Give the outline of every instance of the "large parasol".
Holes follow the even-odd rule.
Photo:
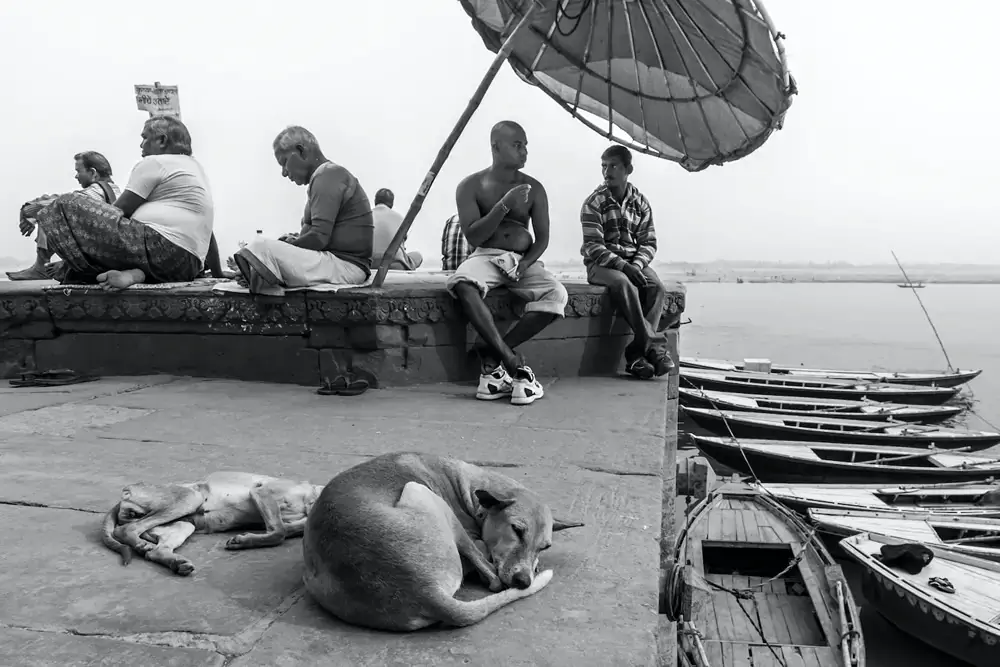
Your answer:
[[[459,0],[487,47],[498,54],[468,106],[439,153],[383,259],[373,285],[381,286],[392,257],[401,245],[438,172],[506,59],[522,79],[540,88],[576,118],[606,138],[647,154],[676,162],[691,172],[739,159],[759,148],[775,129],[779,129],[797,87],[785,63],[783,36],[776,31],[760,0]]]

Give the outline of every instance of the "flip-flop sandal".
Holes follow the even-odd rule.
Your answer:
[[[649,380],[653,378],[655,374],[655,369],[647,360],[639,358],[628,364],[626,369],[629,374],[637,378],[644,380]]]
[[[954,586],[947,578],[941,577],[932,577],[928,580],[928,584],[932,587],[945,593],[954,594],[956,591]]]
[[[654,373],[656,377],[661,377],[668,374],[674,367],[674,364],[669,355],[657,352],[650,352],[646,359],[650,362],[654,369]]]
[[[46,371],[28,371],[21,373],[21,379],[10,380],[10,387],[38,387],[61,386],[95,381],[99,377],[79,374],[69,369],[57,369]]]
[[[354,396],[362,394],[367,391],[370,385],[367,380],[359,379],[350,380],[345,376],[342,375],[337,377],[331,382],[325,378],[322,386],[315,392],[320,395]]]

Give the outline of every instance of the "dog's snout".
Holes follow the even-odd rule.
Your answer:
[[[521,570],[514,574],[511,579],[512,585],[520,589],[527,589],[531,584],[531,576],[527,571]]]

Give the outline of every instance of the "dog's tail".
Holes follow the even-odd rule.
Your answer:
[[[477,623],[499,609],[515,601],[533,595],[542,589],[552,580],[553,570],[544,570],[535,576],[531,586],[525,589],[510,588],[474,601],[461,601],[451,596],[445,595],[443,591],[432,602],[433,615],[438,618],[441,622],[454,627],[464,627]]]
[[[127,566],[131,561],[132,557],[132,550],[128,545],[120,542],[114,537],[114,531],[117,525],[117,518],[120,507],[120,502],[115,504],[109,512],[105,515],[102,526],[102,541],[105,546],[119,554],[121,557],[123,566]]]

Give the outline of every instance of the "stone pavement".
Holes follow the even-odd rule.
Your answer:
[[[0,654],[3,665],[230,665],[241,667],[283,665],[577,665],[656,665],[657,590],[666,383],[607,378],[546,380],[547,397],[527,408],[475,401],[471,386],[437,385],[369,392],[361,397],[323,397],[304,387],[161,377],[111,379],[56,389],[0,389]],[[514,603],[472,628],[389,634],[347,626],[327,615],[303,592],[300,539],[269,549],[227,553],[222,547],[227,536],[195,536],[181,549],[197,567],[187,579],[139,559],[126,568],[99,541],[99,519],[129,482],[190,482],[221,468],[326,482],[336,473],[373,455],[400,450],[418,450],[457,457],[502,471],[539,492],[559,515],[586,522],[585,527],[558,533],[542,564],[555,570],[553,582],[536,596]]]

